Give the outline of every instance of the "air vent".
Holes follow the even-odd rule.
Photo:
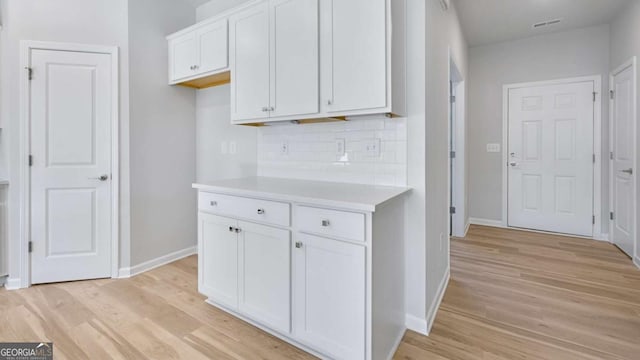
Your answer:
[[[561,19],[552,19],[554,20],[550,20],[533,24],[533,26],[532,26],[534,29],[548,26],[557,24],[561,22],[563,20]]]

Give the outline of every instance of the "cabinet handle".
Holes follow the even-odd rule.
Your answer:
[[[302,248],[303,244],[302,242],[296,242],[295,245],[296,248]]]
[[[267,107],[263,107],[262,110],[262,112],[268,112],[269,110],[269,108]]]
[[[265,210],[261,208],[259,209],[257,209],[257,214],[260,214],[261,215],[265,213]]]
[[[211,201],[210,204],[212,206],[217,206],[218,205],[217,201]]]
[[[328,100],[327,103],[327,105],[332,105],[333,103],[333,101],[332,100]]]
[[[270,111],[272,112],[275,111],[275,107],[270,107],[269,110]]]
[[[233,230],[237,233],[240,233],[242,230],[240,228],[236,228]]]
[[[322,223],[321,223],[323,227],[327,227],[330,226],[330,221],[328,220],[322,220]]]

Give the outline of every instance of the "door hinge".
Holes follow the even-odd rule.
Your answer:
[[[29,241],[28,244],[28,252],[31,253],[32,253],[33,249],[33,245],[32,241]]]
[[[456,97],[455,95],[451,95],[450,97],[450,101],[451,103],[455,103],[456,101]]]
[[[614,158],[614,152],[610,152],[610,159],[613,160]]]
[[[450,207],[450,214],[456,214],[456,207]]]
[[[593,102],[596,102],[597,93],[595,92],[593,92]]]
[[[33,157],[34,156],[30,155],[29,154],[28,163],[30,167],[33,166]]]
[[[610,99],[614,100],[613,99],[615,98],[615,94],[614,90],[610,90]]]
[[[614,218],[614,212],[610,212],[610,220],[614,220],[615,216]]]
[[[596,219],[595,215],[592,215],[592,224],[595,225]]]
[[[25,68],[27,71],[28,80],[32,80],[33,78],[33,69],[30,67],[25,67]]]
[[[455,159],[456,157],[456,153],[455,151],[451,151],[450,153],[450,157],[451,159]]]
[[[595,165],[596,162],[596,154],[593,154],[592,160]]]

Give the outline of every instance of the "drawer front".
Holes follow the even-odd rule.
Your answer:
[[[290,205],[287,203],[283,203],[271,201],[211,193],[203,192],[199,192],[199,210],[238,218],[251,220],[286,227],[290,227]]]
[[[302,206],[297,207],[297,216],[296,220],[300,231],[348,239],[358,241],[365,241],[365,214]]]

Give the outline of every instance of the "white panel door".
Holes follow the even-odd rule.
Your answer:
[[[169,53],[172,58],[170,59],[171,67],[171,80],[176,80],[189,77],[195,75],[198,61],[198,45],[195,33],[190,33],[178,38],[171,40],[170,44],[171,50]]]
[[[322,102],[324,110],[331,112],[380,108],[387,106],[386,10],[386,0],[327,0],[322,2],[321,18],[322,46],[321,54],[323,66],[322,73]]]
[[[197,37],[199,56],[197,71],[199,73],[205,73],[223,69],[228,67],[228,31],[227,18],[206,26],[197,31]]]
[[[112,209],[111,172],[111,130],[112,108],[112,67],[110,55],[67,51],[31,50],[31,65],[33,72],[30,103],[31,123],[31,152],[33,159],[31,170],[31,239],[34,248],[31,256],[32,274],[32,284],[107,277],[111,277],[111,213]]]
[[[231,122],[238,122],[250,120],[265,119],[269,117],[270,97],[269,32],[269,3],[265,2],[233,16],[229,19],[230,33],[231,104]]]
[[[276,117],[319,113],[319,49],[318,0],[274,0],[270,2],[271,20],[271,82],[270,101],[271,108],[270,117]]]
[[[587,236],[593,236],[593,164],[594,148],[593,144],[594,104],[593,98],[594,86],[593,82],[574,83],[513,89],[509,90],[508,189],[508,226]]]
[[[290,278],[291,258],[290,231],[240,221],[238,225],[240,231],[239,246],[239,311],[260,322],[283,333],[289,333],[291,328],[290,319],[291,305],[290,296],[291,276]]]
[[[612,159],[611,163],[612,169],[611,183],[612,191],[611,199],[613,215],[612,223],[612,242],[633,258],[635,225],[635,194],[634,179],[635,175],[634,162],[635,140],[634,111],[635,84],[632,65],[631,66],[614,76],[613,82],[614,98],[612,102],[611,137]]]
[[[365,247],[325,238],[298,233],[294,250],[294,317],[295,321],[294,332],[297,339],[313,347],[320,349],[332,358],[341,359],[365,359],[365,265]]]
[[[236,310],[238,306],[238,236],[236,231],[237,221],[232,219],[203,213],[199,213],[198,217],[199,227],[199,291],[218,303]]]

